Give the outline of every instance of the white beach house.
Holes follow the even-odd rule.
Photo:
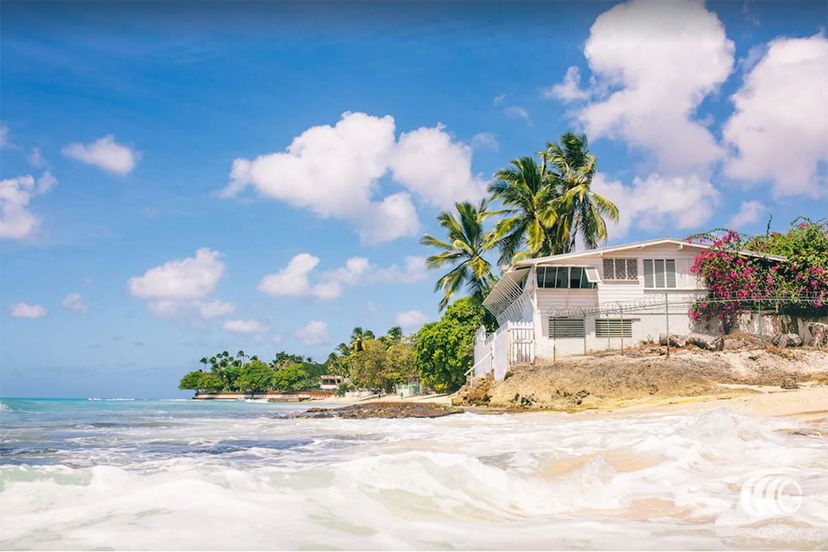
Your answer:
[[[707,289],[690,269],[697,253],[711,246],[668,238],[518,261],[505,272],[486,298],[483,305],[496,316],[500,327],[496,333],[489,335],[480,330],[476,338],[474,374],[479,375],[494,371],[496,379],[502,379],[510,364],[532,362],[536,357],[549,359],[607,349],[617,349],[648,340],[656,340],[664,333],[685,334],[693,330],[688,308],[695,300],[707,294]],[[745,251],[741,254],[784,262],[783,257]]]

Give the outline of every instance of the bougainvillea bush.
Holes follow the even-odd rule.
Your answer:
[[[720,319],[725,330],[732,326],[734,316],[742,311],[752,310],[774,299],[785,298],[787,302],[801,302],[805,308],[822,308],[828,301],[828,223],[800,218],[795,220],[787,234],[776,232],[745,238],[734,230],[723,230],[715,234],[705,234],[691,238],[711,244],[711,248],[697,255],[691,270],[702,278],[709,291],[708,297],[696,302],[690,309],[691,319]],[[786,257],[787,262],[777,262],[770,259],[739,254],[739,251],[751,251]]]

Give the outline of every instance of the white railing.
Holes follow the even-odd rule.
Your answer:
[[[521,322],[507,321],[495,332],[488,335],[483,327],[479,328],[475,335],[474,364],[466,373],[467,378],[483,376],[492,372],[497,381],[503,380],[510,367],[516,364],[533,363],[535,358],[534,325],[530,322]]]

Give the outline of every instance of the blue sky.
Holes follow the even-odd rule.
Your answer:
[[[178,396],[177,379],[206,353],[243,349],[266,357],[283,348],[322,358],[357,325],[381,331],[402,321],[410,331],[438,314],[433,274],[424,271],[418,236],[438,230],[434,215],[454,200],[478,198],[493,172],[517,156],[531,154],[569,129],[586,132],[600,164],[595,188],[619,203],[623,219],[609,235],[613,243],[695,232],[729,224],[747,232],[763,231],[771,213],[774,228],[783,230],[794,216],[826,217],[828,53],[825,3],[734,2],[701,4],[581,3],[307,4],[2,3],[0,78],[0,396]]]

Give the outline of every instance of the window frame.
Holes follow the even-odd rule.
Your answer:
[[[644,285],[645,289],[675,289],[678,287],[677,260],[674,258],[656,258],[646,259],[642,260],[644,276]]]
[[[607,257],[602,259],[603,278],[605,281],[618,282],[635,282],[639,281],[638,261],[638,257]],[[619,262],[623,264],[624,278],[616,277],[618,273]],[[608,263],[612,268],[612,273],[608,275]],[[630,270],[631,266],[633,269],[634,276],[630,276]]]
[[[584,317],[557,317],[551,316],[547,318],[548,334],[550,339],[584,339],[586,336],[586,321]],[[560,328],[566,335],[557,335]],[[580,327],[576,327],[578,322],[580,322]],[[565,324],[562,326],[558,326],[559,323]]]
[[[623,333],[623,338],[632,338],[632,327],[633,319],[629,318],[595,318],[595,336],[602,339],[609,338],[621,338]]]
[[[537,266],[535,280],[538,289],[554,289],[589,290],[597,288],[596,282],[590,281],[589,269],[594,267],[567,265],[550,265],[548,266]],[[571,287],[572,281],[573,269],[580,270],[580,274],[577,287]],[[553,269],[553,276],[549,275]],[[552,284],[547,286],[547,283]]]

